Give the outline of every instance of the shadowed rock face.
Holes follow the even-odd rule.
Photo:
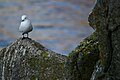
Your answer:
[[[0,51],[0,80],[55,80],[59,79],[60,80],[64,80],[64,64],[66,57],[62,55],[60,55],[47,49],[38,43],[33,40],[29,39],[24,39],[20,38],[15,42]]]
[[[101,58],[96,65],[96,67],[93,73],[91,80],[120,80],[120,12],[119,14],[120,10],[120,0],[97,0],[96,4],[92,12],[89,17],[89,21],[91,26],[95,28],[97,33],[98,33],[98,38],[100,46],[100,52]]]
[[[86,38],[81,42],[80,43],[69,55],[65,66],[66,72],[66,79],[69,80],[90,80],[92,73],[94,69],[94,67],[99,58],[99,52],[98,45],[99,47],[98,42],[96,37],[97,35],[95,33],[90,36]]]

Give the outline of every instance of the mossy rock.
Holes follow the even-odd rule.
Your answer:
[[[23,39],[21,38],[19,39],[7,47],[1,50],[0,53],[0,80],[64,80],[64,65],[66,58],[66,56],[59,54],[56,53],[42,46],[42,45],[35,41],[30,39]]]
[[[99,58],[99,51],[98,47],[99,47],[97,38],[97,34],[95,33],[93,33],[93,34],[86,38],[81,42],[80,43],[74,50],[70,53],[66,63],[66,71],[67,69],[66,74],[66,79],[69,80],[90,80],[90,78],[94,69],[94,67]]]

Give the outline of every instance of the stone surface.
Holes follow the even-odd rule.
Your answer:
[[[64,63],[66,59],[66,56],[61,55],[47,49],[37,42],[28,38],[24,39],[21,38],[19,39],[10,45],[5,48],[3,48],[0,52],[0,80],[64,80]]]
[[[100,52],[101,58],[96,65],[96,67],[93,73],[91,80],[120,80],[120,26],[119,28],[120,24],[120,19],[119,15],[120,17],[119,11],[120,13],[120,1],[118,0],[97,0],[96,4],[92,12],[89,17],[89,21],[91,26],[95,28],[97,33],[98,33],[98,38],[100,46]]]
[[[69,80],[90,80],[92,73],[94,69],[94,67],[99,58],[99,54],[98,43],[96,36],[98,35],[95,33],[90,36],[86,38],[81,42],[80,43],[77,47],[77,48],[72,51],[69,55],[65,66],[66,72],[66,79]]]

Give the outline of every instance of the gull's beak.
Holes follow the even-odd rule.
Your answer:
[[[23,22],[25,20],[20,21]]]

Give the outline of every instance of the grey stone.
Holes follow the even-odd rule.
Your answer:
[[[65,76],[67,80],[90,80],[92,74],[94,69],[94,67],[96,64],[96,63],[99,59],[99,51],[98,47],[99,45],[98,41],[96,37],[97,36],[96,33],[93,33],[93,34],[86,38],[81,42],[80,43],[69,55],[65,66],[66,73],[65,71],[66,75]]]
[[[19,39],[5,48],[3,48],[0,52],[0,80],[64,80],[64,65],[66,58],[66,56],[58,54],[52,51],[47,49],[37,42],[28,38],[24,39],[21,38]]]
[[[100,49],[99,47],[101,57],[99,65],[97,63],[96,66],[98,69],[95,69],[92,76],[91,80],[116,80],[120,80],[120,55],[119,57],[120,53],[120,12],[119,14],[120,10],[120,0],[97,0],[96,4],[89,17],[89,21],[91,26],[95,28],[97,33],[98,33],[98,38],[100,46]],[[96,70],[100,69],[101,67],[102,71],[101,70],[97,71]],[[99,66],[100,65],[102,66]],[[93,78],[94,76],[94,79]]]

